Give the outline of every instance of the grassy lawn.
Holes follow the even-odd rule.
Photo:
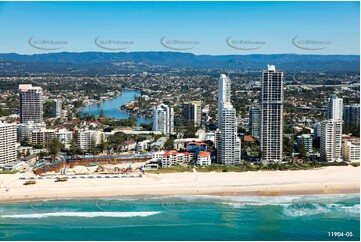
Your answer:
[[[235,166],[230,166],[219,164],[213,164],[209,166],[201,167],[196,167],[197,172],[238,172],[257,171],[264,170],[262,171],[289,170],[306,170],[323,167],[332,166],[346,166],[350,164],[342,162],[337,162],[317,163],[311,164],[313,163],[300,164],[288,163],[284,164],[282,163],[260,164],[252,164],[244,162],[240,164]],[[173,166],[159,169],[154,171],[146,171],[149,173],[153,173],[157,174],[166,173],[189,172],[193,172],[193,168],[189,166],[186,166],[178,164]],[[353,163],[352,166],[359,166],[359,163]]]

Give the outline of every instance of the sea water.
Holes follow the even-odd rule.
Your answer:
[[[34,201],[26,203],[16,203],[0,204],[0,240],[147,240],[315,240],[360,240],[360,194],[338,194],[332,195],[274,196],[234,196],[230,197],[216,196],[190,196],[148,197],[137,198],[125,197],[90,200],[52,200]]]

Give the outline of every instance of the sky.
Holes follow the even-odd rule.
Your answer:
[[[67,51],[72,52],[99,51],[108,52],[127,51],[169,51],[190,52],[196,54],[223,55],[234,54],[281,54],[286,53],[309,54],[360,54],[360,9],[359,2],[0,2],[0,53],[36,54]]]

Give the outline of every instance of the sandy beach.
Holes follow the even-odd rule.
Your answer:
[[[190,195],[194,194],[203,195],[222,195],[226,196],[246,194],[272,196],[294,194],[300,195],[305,194],[325,194],[348,193],[359,193],[360,189],[360,167],[344,166],[338,167],[328,167],[310,170],[288,171],[266,171],[235,173],[236,172],[224,173],[196,173],[146,174],[141,178],[129,178],[71,179],[66,182],[54,182],[54,180],[37,180],[36,184],[27,186],[23,185],[24,181],[18,179],[24,174],[18,174],[0,175],[0,202],[11,202],[47,199],[96,198],[130,196],[142,196],[183,195]]]

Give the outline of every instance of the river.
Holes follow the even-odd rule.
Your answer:
[[[96,116],[100,115],[99,114],[102,109],[103,111],[104,116],[111,118],[120,119],[127,119],[129,116],[129,114],[125,112],[118,110],[118,107],[127,103],[134,100],[134,98],[141,95],[140,91],[128,89],[122,89],[122,94],[112,99],[107,100],[100,103],[98,103],[88,106],[82,108],[80,112],[81,112],[81,114],[87,113],[91,115],[92,114]],[[137,124],[145,123],[148,124],[152,122],[152,120],[147,118],[137,117]]]

